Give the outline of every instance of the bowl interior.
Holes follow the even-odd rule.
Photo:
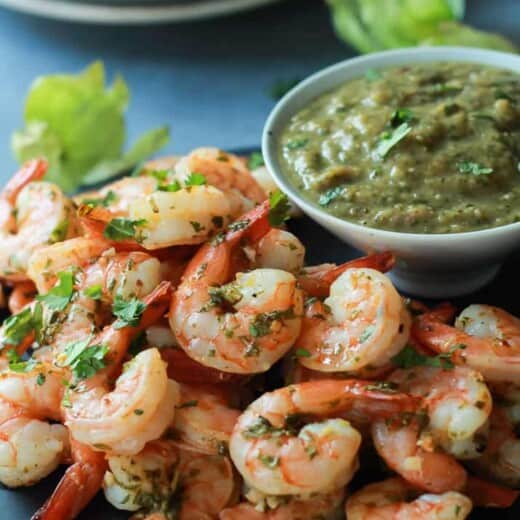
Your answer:
[[[292,116],[317,97],[352,79],[362,76],[368,70],[403,65],[448,61],[477,63],[520,72],[520,56],[507,53],[473,48],[455,47],[419,47],[381,52],[350,59],[329,67],[312,75],[294,88],[281,99],[272,111],[265,124],[262,139],[262,149],[265,161],[279,187],[304,211],[314,219],[319,214],[321,223],[359,232],[370,230],[371,234],[383,237],[411,241],[427,238],[436,242],[452,242],[480,237],[484,235],[508,233],[512,230],[520,231],[520,222],[499,227],[469,232],[445,234],[424,234],[404,233],[371,228],[350,222],[331,215],[315,204],[302,197],[285,176],[278,155],[278,138]]]

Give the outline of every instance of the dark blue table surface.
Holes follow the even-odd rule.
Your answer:
[[[353,55],[354,51],[337,40],[332,32],[326,7],[321,0],[291,0],[250,12],[210,20],[150,27],[118,27],[94,26],[45,20],[0,9],[0,156],[2,160],[0,182],[5,181],[15,167],[9,144],[11,132],[22,125],[23,98],[30,83],[37,75],[60,71],[77,71],[96,58],[104,59],[110,78],[116,72],[121,72],[130,84],[132,95],[128,118],[130,140],[146,129],[165,123],[171,125],[172,139],[167,152],[183,152],[200,145],[216,145],[224,148],[254,146],[259,143],[263,123],[274,103],[266,93],[274,82],[279,79],[305,76],[323,67]],[[499,31],[511,37],[518,33],[520,6],[518,0],[470,0],[467,18],[476,26]]]
[[[146,129],[165,123],[172,127],[172,140],[165,152],[181,153],[201,145],[214,145],[226,148],[256,147],[259,143],[263,123],[274,103],[266,93],[276,80],[305,76],[323,67],[353,55],[354,51],[337,40],[331,31],[327,11],[321,0],[293,0],[253,12],[218,19],[175,25],[131,28],[117,27],[99,27],[42,20],[0,9],[0,76],[2,80],[0,103],[0,184],[6,180],[15,167],[9,148],[10,133],[21,125],[24,94],[34,76],[59,71],[76,71],[97,58],[104,59],[110,76],[120,71],[131,85],[132,101],[128,115],[130,140]],[[520,18],[519,0],[470,0],[467,19],[474,25],[518,38],[518,22]],[[0,519],[21,520],[27,517],[48,497],[60,475],[55,474],[36,487],[15,492],[0,489]],[[329,260],[344,261],[353,251],[305,219],[295,223],[308,245],[319,241],[323,247],[311,250],[310,263]],[[477,296],[479,301],[503,305],[511,311],[519,313],[517,291],[511,290],[511,276],[518,262],[513,260],[494,284]],[[99,496],[80,517],[86,519],[111,520],[128,518],[127,514],[111,510]],[[518,508],[507,512],[492,510],[471,515],[477,520],[498,516],[506,520],[518,518]],[[320,257],[326,250],[328,257]]]

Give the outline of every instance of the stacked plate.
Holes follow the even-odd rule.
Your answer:
[[[0,0],[0,5],[24,12],[57,19],[79,21],[102,24],[143,24],[200,19],[248,9],[280,0],[114,0]]]

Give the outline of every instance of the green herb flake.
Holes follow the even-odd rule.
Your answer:
[[[290,204],[288,197],[284,193],[279,190],[277,190],[269,194],[269,205],[270,207],[268,216],[269,224],[274,227],[279,226],[289,219]]]
[[[280,462],[280,458],[276,456],[266,455],[259,453],[258,458],[262,464],[270,469],[274,469],[279,466]]]
[[[117,295],[112,306],[112,312],[118,319],[114,324],[114,328],[119,329],[128,326],[135,327],[139,325],[142,315],[146,308],[146,304],[137,298],[133,298],[126,300]]]
[[[373,326],[368,326],[361,334],[359,338],[359,342],[362,343],[363,343],[369,339],[373,333],[375,329],[375,327]]]
[[[222,216],[213,216],[211,220],[215,228],[222,228],[224,223],[224,220]]]
[[[271,333],[272,324],[277,321],[282,321],[285,319],[293,319],[295,316],[293,308],[280,311],[272,311],[258,314],[249,326],[249,333],[255,338],[261,337]]]
[[[100,284],[96,284],[85,289],[84,292],[85,296],[86,296],[94,300],[99,300],[101,299],[103,294],[102,287]]]
[[[205,228],[200,222],[194,221],[190,221],[190,224],[195,232],[197,233],[205,229]]]
[[[93,376],[100,370],[106,366],[105,357],[108,352],[108,346],[99,344],[94,345],[90,345],[91,337],[71,343],[66,346],[64,351],[65,355],[64,366],[69,366],[75,379],[80,380],[89,378]]]
[[[468,173],[477,176],[488,175],[494,172],[493,168],[486,167],[478,163],[470,161],[461,161],[457,163],[457,168],[459,173],[468,174]]]
[[[308,144],[309,140],[308,138],[302,138],[298,139],[294,139],[285,143],[285,148],[289,150],[295,150],[303,148]]]
[[[262,416],[259,416],[256,420],[243,431],[242,435],[247,439],[256,438],[260,438],[265,436],[270,433],[277,430],[270,422],[270,421]]]
[[[254,170],[264,165],[265,164],[263,156],[261,152],[254,152],[249,156],[248,161],[248,167],[250,170]]]
[[[36,380],[37,385],[41,386],[45,383],[46,379],[46,378],[45,374],[41,373],[39,373]]]
[[[419,366],[426,366],[447,369],[453,369],[455,365],[452,361],[451,357],[455,350],[466,348],[464,345],[457,345],[447,353],[443,353],[435,356],[428,356],[416,351],[412,346],[408,345],[391,359],[392,363],[399,368],[407,369]]]
[[[198,400],[190,400],[185,402],[184,402],[177,406],[178,409],[194,407],[198,406]]]
[[[28,307],[16,314],[9,317],[4,321],[0,338],[0,344],[5,345],[18,346],[34,328],[33,315],[30,308]]]
[[[144,411],[141,409],[134,409],[134,414],[139,416],[142,415],[143,415]]]
[[[338,186],[328,190],[324,193],[320,195],[318,202],[320,206],[328,206],[332,202],[341,196],[344,192],[344,187]]]
[[[311,353],[307,350],[303,348],[297,348],[294,353],[295,357],[300,358],[307,358],[311,357]]]
[[[402,123],[396,128],[391,132],[384,132],[379,142],[376,147],[375,152],[380,158],[384,158],[389,153],[391,149],[395,146],[409,134],[412,129],[408,123]]]
[[[57,284],[46,294],[36,296],[36,300],[37,300],[45,304],[50,309],[58,311],[63,311],[67,306],[71,300],[74,293],[74,274],[70,271],[64,271],[57,274],[58,280]]]
[[[101,198],[88,198],[81,200],[82,204],[88,205],[92,207],[101,206],[105,207],[109,207],[110,205],[118,200],[118,198],[115,192],[110,189],[105,196]]]
[[[175,180],[171,182],[171,183],[159,185],[158,188],[159,191],[168,192],[176,192],[181,190],[182,188],[180,183],[176,180]]]
[[[394,129],[404,123],[410,123],[414,118],[414,114],[410,109],[406,108],[397,108],[393,113],[390,120],[391,125]]]
[[[116,217],[108,223],[103,233],[106,238],[117,241],[131,239],[137,239],[138,228],[146,224],[148,222],[144,219],[133,220],[120,217]]]
[[[186,179],[184,183],[186,187],[191,186],[202,186],[207,184],[207,180],[205,176],[203,174],[196,172],[191,172],[187,178]]]
[[[244,229],[248,226],[250,222],[247,218],[243,220],[239,220],[232,223],[228,226],[229,231],[236,232],[234,231],[239,231]]]
[[[22,359],[14,349],[12,349],[7,352],[7,358],[8,362],[9,370],[19,373],[23,373],[28,372],[39,365],[37,361],[32,358],[26,361]]]

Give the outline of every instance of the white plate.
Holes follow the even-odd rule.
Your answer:
[[[70,21],[78,21],[99,24],[144,24],[202,19],[248,9],[266,4],[273,3],[281,0],[211,0],[199,1],[193,4],[173,5],[151,5],[144,0],[141,4],[121,6],[98,5],[58,0],[0,0],[0,5],[16,10],[45,17]]]

